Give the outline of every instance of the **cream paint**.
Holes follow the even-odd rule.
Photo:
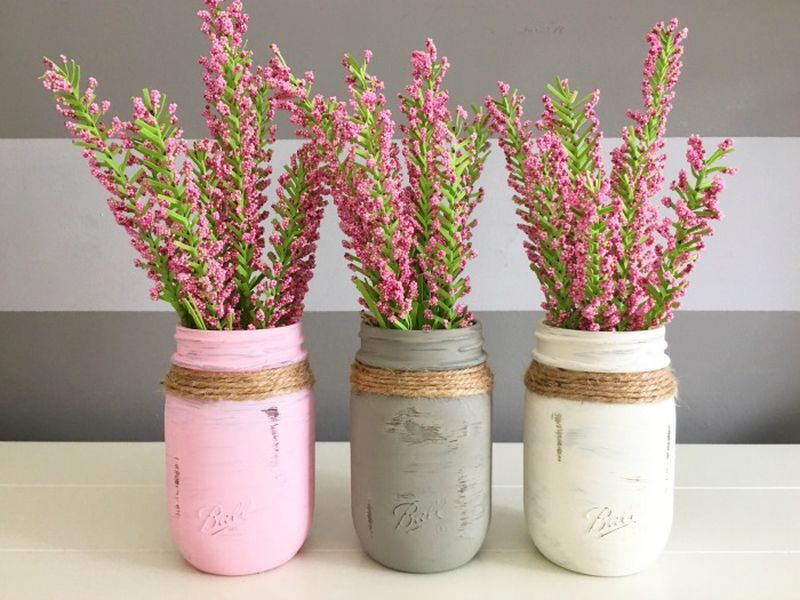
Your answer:
[[[314,494],[314,398],[312,389],[253,401],[198,401],[167,394],[165,412],[167,491],[170,524],[174,540],[185,559],[200,570],[220,575],[239,575],[255,573],[279,566],[294,556],[305,540],[311,522]],[[306,359],[301,326],[297,324],[286,327],[256,331],[210,332],[178,328],[176,332],[177,349],[172,363],[188,368],[234,372],[278,367]]]
[[[625,575],[640,571],[655,561],[664,549],[671,530],[674,488],[675,406],[674,397],[659,402],[636,404],[611,404],[545,397],[527,392],[524,432],[525,511],[529,531],[538,549],[552,561],[568,569],[595,575]],[[608,372],[629,372],[653,370],[669,365],[663,329],[642,332],[602,333],[567,331],[541,325],[537,331],[536,360],[555,367]]]
[[[536,347],[533,353],[533,358],[542,364],[572,370],[612,373],[637,372],[664,368],[671,363],[665,352],[667,346],[663,328],[646,331],[622,332],[589,332],[541,326],[535,331]]]

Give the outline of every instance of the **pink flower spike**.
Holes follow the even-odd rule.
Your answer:
[[[600,93],[596,90],[579,105],[567,79],[557,79],[543,99],[544,112],[535,125],[541,136],[536,138],[531,123],[523,118],[523,98],[499,82],[500,99],[486,98],[485,106],[506,158],[508,179],[521,221],[519,227],[525,235],[524,247],[545,297],[546,321],[553,326],[592,331],[637,330],[661,326],[670,320],[688,286],[688,278],[707,238],[713,234],[712,221],[721,219],[718,200],[726,184],[721,176],[733,174],[735,170],[716,163],[733,147],[727,139],[708,157],[700,136],[690,136],[686,156],[692,171],[682,170],[670,187],[675,195],[662,197],[661,204],[674,212],[674,219],[663,217],[655,205],[664,181],[666,121],[682,66],[683,44],[687,34],[674,19],[667,24],[657,23],[647,36],[648,52],[643,65],[642,87],[643,109],[627,111],[633,123],[622,131],[622,144],[611,152],[612,173],[606,175],[600,150],[603,136],[596,113]]]
[[[130,121],[112,115],[108,124],[102,118],[110,109],[110,102],[95,98],[96,79],[89,77],[85,89],[71,89],[78,67],[62,55],[60,66],[44,58],[43,87],[53,92],[58,112],[66,119],[66,129],[81,146],[91,172],[110,194],[108,204],[117,223],[125,229],[138,256],[134,264],[144,269],[152,282],[151,297],[169,302],[176,309],[184,326],[206,329],[248,329],[286,325],[296,322],[303,312],[303,300],[312,272],[325,189],[317,156],[303,148],[292,159],[293,174],[278,193],[273,233],[264,232],[264,222],[268,215],[267,189],[270,185],[272,144],[275,138],[275,111],[289,109],[292,101],[306,93],[308,83],[295,80],[277,52],[267,68],[255,66],[244,36],[249,19],[240,1],[205,0],[206,10],[199,11],[200,28],[209,41],[209,52],[202,58],[205,111],[210,136],[189,147],[178,121],[178,107],[172,102],[162,111],[167,98],[155,89],[133,99],[133,115]],[[266,250],[266,238],[278,244],[271,252]]]

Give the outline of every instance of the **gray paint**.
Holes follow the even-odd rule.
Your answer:
[[[174,350],[174,315],[167,313],[96,312],[28,313],[0,312],[0,440],[163,440],[163,396],[159,385]],[[677,441],[683,443],[800,443],[800,312],[704,312],[679,312],[667,330],[669,352],[680,381]],[[311,313],[304,317],[306,340],[317,382],[317,437],[321,440],[347,440],[349,436],[349,366],[358,347],[359,318],[355,312]],[[522,441],[523,376],[533,345],[533,331],[541,312],[479,312],[490,364],[495,374],[493,434],[495,441]]]
[[[248,0],[245,5],[251,14],[251,41],[259,60],[265,60],[267,43],[277,42],[296,71],[316,70],[318,91],[340,95],[345,91],[340,64],[341,54],[369,47],[375,52],[374,72],[386,80],[391,103],[409,79],[408,55],[430,35],[454,64],[446,80],[455,102],[469,105],[494,92],[497,79],[507,80],[531,97],[533,113],[539,113],[538,98],[555,75],[566,76],[583,91],[598,87],[604,92],[599,114],[609,135],[616,135],[623,124],[625,109],[639,106],[641,67],[646,51],[644,37],[654,22],[677,15],[690,28],[684,72],[670,126],[670,135],[685,135],[697,130],[709,135],[800,135],[800,114],[793,105],[800,94],[800,78],[793,77],[800,48],[796,28],[800,18],[800,3],[793,0],[717,0],[641,1],[620,0],[568,2],[545,0],[534,3],[524,0],[407,0],[402,2],[351,0],[294,0],[290,2]],[[80,60],[86,72],[100,79],[100,94],[111,99],[116,110],[129,114],[129,98],[145,86],[159,88],[180,104],[188,136],[203,135],[200,68],[196,58],[207,49],[194,14],[201,1],[139,0],[135,2],[102,2],[95,0],[4,0],[0,6],[0,66],[5,90],[0,137],[65,137],[62,126],[36,76],[41,72],[40,56],[57,57],[61,51]]]
[[[439,572],[455,568],[469,561],[481,547],[488,528],[491,511],[491,394],[444,398],[412,398],[364,393],[353,390],[350,403],[351,435],[351,508],[353,523],[362,546],[373,559],[390,568],[415,573]],[[362,343],[357,354],[358,362],[389,369],[408,371],[422,370],[461,369],[485,362],[480,327],[432,332],[410,331],[381,331],[363,324],[360,331]]]
[[[441,399],[411,399],[355,394],[351,401],[352,428],[351,451],[351,508],[353,523],[362,546],[371,557],[385,566],[402,571],[421,573],[445,571],[458,567],[469,561],[480,549],[488,529],[491,510],[491,444],[490,433],[491,401],[488,395]]]
[[[478,322],[473,327],[453,330],[406,331],[373,327],[362,322],[359,329],[360,347],[355,356],[355,360],[365,365],[386,369],[399,370],[439,370],[460,369],[475,366],[486,362],[486,355],[483,349],[482,327]]]

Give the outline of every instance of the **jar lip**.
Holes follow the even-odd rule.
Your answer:
[[[657,328],[638,330],[612,331],[594,331],[564,328],[550,325],[543,319],[538,324],[537,329],[541,331],[551,332],[558,335],[591,338],[612,337],[616,338],[621,337],[659,338],[664,336],[666,329],[665,324]]]
[[[438,336],[442,337],[453,336],[459,333],[465,333],[482,332],[481,322],[476,320],[471,326],[454,328],[425,330],[417,329],[410,329],[406,330],[402,329],[380,327],[361,321],[360,326],[360,331],[373,335],[376,334],[386,336],[407,336],[434,337]]]
[[[534,360],[545,365],[570,370],[592,372],[637,372],[655,370],[669,366],[670,358],[666,352],[667,346],[664,327],[648,330],[615,332],[611,331],[584,331],[552,327],[541,321],[536,329],[535,334],[536,344],[533,353]]]
[[[216,371],[253,371],[277,367],[302,361],[307,356],[301,322],[290,325],[273,328],[249,330],[200,330],[177,326],[174,335],[176,347],[171,359],[172,364],[190,369]]]
[[[362,322],[359,332],[361,344],[356,354],[356,360],[365,365],[386,369],[409,371],[422,370],[443,370],[462,369],[484,363],[486,359],[481,326],[477,322],[468,328],[442,329],[426,331],[418,330],[401,330],[376,327]]]
[[[282,336],[302,329],[302,323],[299,321],[293,324],[274,327],[255,329],[210,330],[205,330],[187,327],[177,324],[175,330],[176,338],[179,334],[183,339],[198,338],[209,339],[236,338],[243,339],[247,338],[254,339],[260,337],[268,338],[274,336]]]

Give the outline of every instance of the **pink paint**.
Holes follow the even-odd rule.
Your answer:
[[[293,557],[302,545],[310,527],[314,501],[314,398],[312,389],[254,401],[199,401],[167,394],[165,409],[167,488],[170,525],[174,539],[183,557],[199,570],[219,575],[242,575],[260,572],[279,566]],[[273,368],[302,361],[306,356],[300,323],[285,327],[247,331],[201,331],[178,327],[175,335],[177,350],[171,359],[174,364],[198,370],[239,371]]]

